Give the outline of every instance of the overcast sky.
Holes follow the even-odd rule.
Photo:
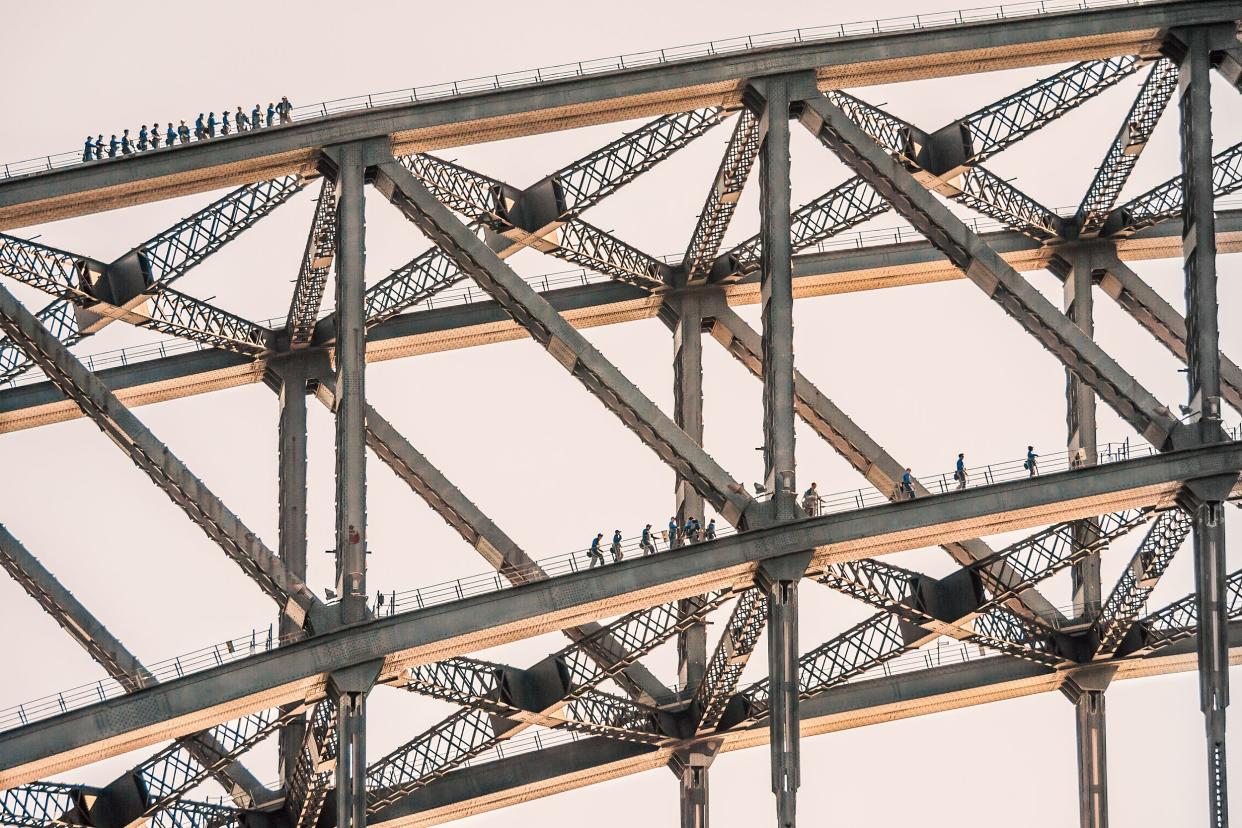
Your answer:
[[[296,104],[751,33],[929,11],[923,4],[885,0],[866,4],[625,2],[490,4],[325,3],[261,4],[224,1],[211,4],[9,4],[0,101],[0,162],[77,148],[85,136],[289,97]],[[540,348],[522,341],[370,365],[367,398],[536,559],[582,547],[596,533],[666,522],[674,503],[671,472]],[[967,280],[802,300],[794,308],[798,368],[916,474],[946,471],[961,450],[973,465],[1016,458],[1029,443],[1050,454],[1065,443],[1064,372],[1055,359]],[[142,660],[152,662],[272,623],[270,601],[88,421],[80,420],[3,436],[0,520]],[[810,738],[803,745],[801,812],[807,824],[1031,827],[1074,824],[1077,810],[1073,707],[1056,693]],[[1113,823],[1140,828],[1201,823],[1205,814],[1203,729],[1193,673],[1118,684],[1107,693]],[[258,385],[141,408],[136,414],[265,540],[276,546],[276,396]],[[410,588],[483,571],[483,561],[373,455],[368,466],[370,589]],[[193,271],[177,287],[254,320],[285,316],[317,184]],[[683,252],[732,126],[718,127],[587,214],[589,220],[652,254]],[[1077,205],[1142,80],[1138,74],[989,162],[989,167],[1050,207]],[[104,673],[18,587],[0,579],[4,674],[0,708],[98,679]],[[474,817],[465,825],[492,826],[577,820],[600,826],[677,824],[677,782],[660,770]],[[738,480],[762,479],[761,386],[709,338],[704,343],[707,448]],[[1045,67],[852,91],[930,130],[1063,67]],[[442,155],[522,187],[638,125],[633,122],[443,151]],[[107,261],[219,196],[204,194],[17,231]],[[1177,361],[1098,291],[1097,338],[1114,357],[1171,408],[1187,395]],[[652,320],[584,332],[633,381],[671,415],[672,339],[661,322]],[[723,754],[711,770],[713,826],[752,826],[772,819],[767,750]],[[310,581],[318,592],[332,582],[332,420],[311,400]],[[451,706],[382,688],[371,696],[368,752],[372,761],[449,713]],[[428,245],[418,232],[371,190],[367,202],[367,279],[372,284]],[[802,650],[808,650],[872,612],[810,582],[803,588]],[[793,202],[803,203],[850,176],[832,154],[793,128]],[[799,422],[798,481],[831,493],[867,484]],[[1177,173],[1176,117],[1169,110],[1122,196],[1137,194]],[[1242,355],[1237,255],[1220,258],[1222,348]],[[1219,81],[1214,93],[1216,151],[1240,140],[1242,101]],[[1193,573],[1189,541],[1151,599],[1155,609],[1189,592]],[[485,657],[525,667],[565,642],[548,636],[485,652]],[[1179,260],[1133,265],[1175,306],[1182,307]],[[66,780],[103,785],[155,748],[65,773]],[[85,355],[153,340],[146,332],[115,324],[76,350]],[[752,179],[724,244],[736,243],[758,230],[758,186]],[[938,576],[953,571],[951,559],[935,548],[893,556],[891,560]],[[564,264],[528,250],[509,260],[524,276],[564,271]],[[1105,553],[1106,591],[1128,560],[1141,532]],[[263,744],[246,760],[261,780],[277,779],[274,744]],[[1100,406],[1100,441],[1138,439],[1112,411]],[[675,652],[664,646],[647,662],[669,685],[676,681]],[[1230,570],[1239,566],[1242,516],[1229,509]],[[1045,585],[1054,605],[1071,604],[1068,575]],[[1031,273],[1030,280],[1060,304],[1060,284],[1048,273]],[[764,675],[763,640],[743,682]],[[8,285],[35,310],[47,297]],[[901,227],[889,213],[863,229]],[[987,539],[998,549],[1021,534]],[[739,311],[758,326],[754,307]]]

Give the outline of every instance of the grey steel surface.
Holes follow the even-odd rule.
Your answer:
[[[997,532],[1164,501],[1180,489],[1180,481],[1194,477],[1236,473],[1242,469],[1242,445],[1229,443],[1010,482],[935,498],[928,498],[788,523],[654,557],[632,559],[596,572],[582,572],[388,618],[317,637],[0,734],[0,785],[11,785],[154,742],[194,721],[207,725],[265,704],[320,698],[325,674],[338,666],[341,651],[360,662],[383,656],[387,660],[382,680],[408,665],[483,646],[527,637],[591,619],[605,604],[612,613],[699,593],[702,589],[749,582],[759,561],[799,549],[815,549],[818,560],[850,560],[972,536],[974,525],[985,523]]]
[[[889,33],[824,43],[779,46],[749,54],[710,57],[543,84],[359,112],[283,128],[239,134],[227,140],[191,144],[166,153],[138,154],[118,164],[85,165],[0,182],[0,228],[10,228],[149,200],[157,190],[166,197],[244,183],[313,167],[315,151],[324,146],[391,135],[397,153],[417,151],[667,112],[737,100],[742,80],[768,74],[814,70],[823,89],[958,74],[964,66],[976,71],[1134,53],[1154,54],[1164,28],[1238,19],[1242,14],[1236,2],[1205,0],[1194,4],[1172,3],[1117,7],[1044,17],[971,24],[939,30]]]
[[[963,274],[928,242],[912,241],[794,256],[795,297],[803,297],[964,278]],[[492,301],[421,310],[378,323],[368,331],[368,360],[375,361],[506,340],[527,335]],[[125,404],[133,406],[233,387],[261,380],[267,359],[252,360],[226,351],[211,350],[172,355],[99,371],[101,377]],[[613,324],[657,315],[660,305],[637,288],[608,281],[575,288],[553,289],[544,297],[576,327]],[[81,412],[48,382],[0,389],[0,431],[28,428],[81,416]],[[1180,221],[1167,221],[1116,243],[1121,262],[1180,256]],[[1054,254],[1017,233],[984,234],[983,239],[1019,271],[1046,268]],[[1242,250],[1242,211],[1222,211],[1217,219],[1218,245],[1223,252]],[[757,274],[725,289],[730,304],[750,304],[759,301]],[[1111,295],[1115,289],[1106,277],[1100,286]]]
[[[1076,705],[1080,824],[1108,824],[1104,691],[1114,681],[1199,666],[1212,825],[1227,826],[1224,713],[1242,610],[1242,572],[1225,574],[1223,505],[1241,494],[1242,444],[1226,442],[1220,402],[1241,403],[1242,372],[1219,352],[1216,252],[1242,250],[1242,211],[1215,211],[1242,183],[1237,146],[1212,155],[1209,73],[1242,84],[1238,2],[1145,3],[915,31],[789,42],[579,76],[338,115],[135,156],[0,181],[0,227],[128,206],[231,184],[243,186],[110,264],[13,237],[0,237],[0,273],[55,297],[35,315],[0,288],[0,377],[11,380],[34,364],[51,380],[0,390],[0,431],[88,416],[281,605],[277,646],[159,683],[1,527],[4,568],[109,672],[122,694],[30,721],[0,734],[0,821],[37,828],[54,823],[105,828],[149,820],[155,828],[262,828],[424,824],[665,764],[678,781],[682,826],[707,826],[709,768],[719,752],[769,742],[778,826],[795,826],[800,736],[1058,688]],[[675,471],[678,524],[713,507],[739,532],[607,566],[551,577],[365,401],[367,362],[531,336]],[[965,277],[979,286],[1066,366],[1069,471],[983,486],[905,501],[895,489],[903,467],[793,367],[794,298]],[[262,380],[279,394],[280,557],[257,540],[126,408]],[[430,607],[367,606],[365,446],[369,447],[495,568],[494,586]],[[324,179],[287,317],[257,324],[168,287],[171,282],[319,176]],[[980,164],[1149,64],[1153,66],[1073,217],[1057,214]],[[684,254],[663,261],[584,220],[580,214],[730,116],[737,121]],[[757,501],[704,451],[702,333],[708,331],[763,383],[765,484]],[[1079,60],[931,133],[841,89],[902,80]],[[428,154],[427,150],[643,116],[661,116],[523,189]],[[311,391],[336,415],[336,606],[326,606],[306,587],[306,394]],[[1190,424],[1183,424],[1093,341],[1092,301],[1096,283],[1188,366]],[[674,417],[665,416],[577,330],[659,315],[673,331]],[[892,502],[828,515],[796,498],[794,414],[802,417]],[[368,766],[365,700],[376,682],[456,703],[459,711]],[[433,249],[366,289],[363,192],[370,183],[433,240]],[[208,348],[96,374],[66,349],[117,319]],[[790,207],[789,116],[797,117],[857,175],[796,210]],[[1178,81],[1184,174],[1118,207],[1118,198]],[[798,592],[809,578],[880,612],[798,657]],[[1099,396],[1165,454],[1097,465],[1095,397]],[[167,739],[176,740],[103,789],[33,780]],[[1193,525],[1197,591],[1142,619],[1139,611]],[[559,629],[573,643],[525,670],[461,654]],[[1122,262],[1184,255],[1187,305],[1185,320]],[[519,278],[503,259],[527,247],[584,267],[581,287],[558,289]],[[834,236],[892,207],[928,239],[844,249]],[[760,234],[721,254],[720,245],[755,159],[759,160]],[[283,791],[264,792],[235,758],[279,730]],[[936,579],[869,557],[940,543],[963,567]],[[1150,519],[1153,525],[1107,600],[1098,571],[1101,550]],[[884,678],[902,658],[945,637],[959,640],[961,665]],[[680,687],[667,690],[639,659],[676,635]],[[1035,587],[1070,567],[1075,611],[1067,620]],[[1064,315],[1019,274],[1043,267],[1064,280]],[[933,192],[1012,229],[984,235],[943,206]],[[209,775],[232,791],[234,808],[184,798]],[[766,631],[769,675],[740,688],[741,672]],[[469,276],[491,300],[445,307],[446,289]],[[978,535],[1055,524],[996,553]],[[709,659],[707,614],[736,598]],[[750,330],[730,306],[759,302],[763,332]],[[502,756],[533,732],[535,757],[516,765]],[[334,312],[317,320],[331,268],[336,268]],[[578,741],[540,746],[540,732]],[[629,698],[598,688],[612,679]]]

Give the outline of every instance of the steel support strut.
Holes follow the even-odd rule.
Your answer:
[[[329,679],[328,691],[337,703],[336,812],[336,828],[365,828],[367,821],[367,774],[365,744],[366,728],[365,721],[366,697],[379,674],[383,661],[374,661],[332,673]]]
[[[1207,443],[1221,441],[1221,384],[1215,252],[1215,218],[1213,212],[1213,172],[1210,93],[1211,30],[1204,28],[1174,31],[1165,46],[1179,66],[1179,97],[1183,200],[1183,249],[1186,303],[1186,343],[1192,442]],[[1204,714],[1207,740],[1210,826],[1222,828],[1228,825],[1225,712],[1229,700],[1225,541],[1223,510],[1224,485],[1194,485],[1188,485],[1194,521],[1194,554],[1199,631],[1198,650],[1201,708]]]
[[[1104,688],[1083,691],[1074,699],[1075,711],[1080,822],[1081,828],[1106,828],[1108,822],[1107,801],[1106,729]],[[1094,391],[1066,368],[1067,447],[1073,467],[1094,466],[1098,461],[1096,422],[1096,399]],[[1064,302],[1066,316],[1090,338],[1094,335],[1092,286],[1097,272],[1109,258],[1097,255],[1097,245],[1083,245],[1069,253],[1070,267],[1064,278]],[[1080,621],[1094,621],[1100,614],[1102,592],[1099,551],[1084,557],[1071,568],[1074,617]],[[1092,518],[1076,521],[1073,527],[1073,545],[1076,550],[1091,546],[1099,535],[1099,528]]]
[[[1113,258],[1099,282],[1101,289],[1113,299],[1158,341],[1183,363],[1187,360],[1186,319],[1125,263],[1118,258]],[[1242,368],[1222,352],[1220,356],[1221,390],[1222,398],[1238,411],[1242,413]]]
[[[756,581],[767,597],[768,615],[768,652],[770,697],[769,716],[772,788],[777,800],[777,828],[793,828],[796,824],[796,795],[800,785],[798,639],[798,584],[811,558],[810,551],[767,561],[760,565]]]
[[[1089,690],[1084,692],[1075,703],[1075,711],[1079,789],[1080,825],[1084,828],[1104,828],[1108,825],[1105,695],[1104,690]]]
[[[341,623],[354,623],[365,619],[367,594],[365,576],[366,535],[365,400],[365,313],[364,304],[365,236],[363,147],[357,143],[338,148],[338,195],[337,216],[338,242],[336,293],[335,398],[336,450],[336,525],[337,593],[341,598]],[[342,722],[350,718],[343,701],[340,718]]]
[[[288,364],[279,372],[278,481],[279,528],[278,545],[279,555],[292,575],[305,582],[307,565],[307,519],[306,510],[307,488],[307,379],[301,365]],[[288,785],[299,757],[305,735],[306,721],[304,716],[297,716],[285,725],[280,733],[279,752],[282,779]],[[301,630],[282,614],[279,620],[279,633],[282,644],[291,641]]]
[[[674,422],[699,445],[703,444],[702,301],[699,295],[689,294],[678,299],[675,306],[676,320],[674,330]],[[708,773],[715,753],[693,750],[674,756],[668,765],[679,778],[680,828],[708,828]],[[703,680],[707,661],[706,622],[686,626],[677,636],[679,687],[688,698],[693,698]],[[684,527],[688,518],[695,517],[706,522],[703,497],[686,478],[676,475],[676,524]],[[703,595],[679,600],[679,610],[686,615],[694,614],[706,599]],[[678,543],[674,532],[669,539],[670,545]]]
[[[128,694],[157,683],[154,675],[67,589],[0,523],[0,568],[4,569]],[[237,761],[222,761],[232,753],[232,745],[223,744],[211,729],[177,738],[176,745],[220,783],[237,804],[247,806],[264,801],[269,793],[251,773]],[[137,767],[157,776],[181,771],[183,775],[198,772],[194,763],[187,763],[176,749],[165,749]],[[119,782],[106,788],[100,796],[105,810],[117,798]]]
[[[213,540],[299,625],[311,615],[311,622],[327,623],[322,604],[309,592],[302,581],[291,574],[280,559],[166,447],[117,398],[94,373],[87,370],[13,295],[0,285],[0,332],[7,333],[61,391],[69,398]]]
[[[1039,341],[1154,445],[1166,448],[1177,422],[1164,406],[1040,294],[991,248],[924,188],[902,164],[898,162],[840,110],[824,99],[807,99],[802,111],[802,123],[884,197],[976,284]]]
[[[1096,423],[1096,395],[1092,389],[1067,368],[1066,375],[1067,445],[1071,466],[1078,468],[1095,465],[1098,461]],[[1064,303],[1066,316],[1090,338],[1094,335],[1092,286],[1097,272],[1108,258],[1096,256],[1094,246],[1085,245],[1069,254],[1070,267],[1064,278]],[[1071,571],[1074,614],[1078,619],[1093,620],[1099,614],[1101,599],[1100,564],[1099,555],[1092,555],[1075,565]],[[1075,546],[1086,546],[1092,542],[1095,531],[1092,521],[1086,518],[1075,526]]]
[[[678,300],[676,308],[677,316],[674,333],[674,421],[698,446],[703,444],[702,306],[700,296],[688,295]],[[678,635],[679,684],[683,691],[693,694],[702,680],[706,662],[706,624],[695,624]],[[703,497],[686,478],[678,474],[675,479],[676,524],[683,527],[692,516],[706,523],[705,504]],[[701,601],[699,596],[682,600],[681,607],[687,613],[692,612]],[[670,545],[679,544],[674,534],[669,540]]]
[[[715,753],[706,753],[695,750],[687,752],[676,752],[668,765],[678,777],[680,786],[680,828],[709,828],[708,791],[709,779],[708,770]]]
[[[760,130],[764,137],[760,147],[760,203],[762,336],[765,486],[773,495],[777,519],[793,517],[795,497],[793,326],[792,255],[790,229],[790,159],[789,88],[782,80],[774,80],[763,85],[766,103]]]
[[[402,165],[391,161],[377,165],[375,186],[484,289],[561,364],[581,382],[667,463],[688,479],[725,519],[736,526],[744,526],[743,514],[752,502],[741,486],[611,364],[589,342],[444,207]]]

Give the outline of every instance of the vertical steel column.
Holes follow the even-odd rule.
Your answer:
[[[302,363],[290,360],[291,365],[283,366],[280,373],[278,455],[279,554],[286,567],[293,576],[305,582],[307,559],[307,425],[306,376]],[[279,745],[282,776],[287,784],[298,760],[304,739],[306,721],[304,715],[292,720],[282,728]],[[280,643],[285,643],[300,632],[300,628],[282,612],[279,621]]]
[[[702,301],[698,295],[686,295],[675,300],[678,317],[674,332],[674,417],[676,424],[701,446],[703,441],[702,340]],[[702,678],[706,662],[706,624],[695,624],[678,634],[679,684],[683,691],[694,692]],[[689,482],[679,476],[676,480],[676,520],[681,527],[690,515],[698,518],[706,525],[703,498]],[[692,612],[701,606],[701,599],[693,597],[680,601],[682,612]]]
[[[366,821],[365,693],[346,692],[338,696],[339,711],[337,725],[338,752],[336,768],[337,828],[364,828]]]
[[[1226,708],[1229,702],[1227,614],[1223,504],[1219,501],[1202,502],[1194,512],[1194,552],[1197,604],[1199,623],[1198,652],[1201,704],[1205,717],[1208,759],[1210,825],[1214,828],[1225,828],[1229,825],[1227,795],[1226,750]]]
[[[766,100],[760,130],[764,137],[759,151],[760,185],[761,290],[765,485],[773,496],[771,519],[778,521],[798,518],[795,472],[792,253],[790,218],[790,88],[786,78],[764,80],[760,88]],[[771,696],[769,709],[772,788],[777,800],[777,826],[791,828],[796,824],[796,795],[800,784],[798,654],[798,583],[810,559],[810,552],[789,555],[760,565],[756,580],[768,600],[768,655]]]
[[[1067,445],[1072,465],[1093,466],[1098,462],[1096,423],[1096,395],[1088,385],[1067,369],[1066,374],[1067,420]],[[1093,287],[1096,259],[1091,249],[1078,249],[1071,254],[1071,267],[1064,280],[1064,304],[1067,316],[1089,337],[1093,337]],[[1100,561],[1098,553],[1073,566],[1071,574],[1075,617],[1082,619],[1098,615],[1101,602]],[[1074,532],[1076,545],[1084,546],[1094,542],[1094,525],[1090,519],[1076,522]]]
[[[1081,828],[1105,828],[1108,824],[1105,696],[1104,690],[1087,690],[1075,703],[1080,819]]]
[[[708,797],[708,769],[715,755],[697,751],[686,754],[675,754],[670,763],[670,767],[678,777],[680,786],[680,828],[708,828],[709,822]]]
[[[1106,828],[1108,822],[1105,699],[1103,688],[1083,691],[1074,701],[1075,708],[1080,824],[1083,828]],[[1096,397],[1093,390],[1067,368],[1066,375],[1067,422],[1067,444],[1072,464],[1086,466],[1097,465]],[[1082,245],[1070,253],[1070,268],[1064,279],[1064,304],[1067,316],[1090,338],[1094,334],[1092,289],[1097,268],[1099,245]],[[1100,614],[1101,598],[1100,556],[1096,553],[1077,564],[1071,570],[1074,616],[1078,620],[1093,620]],[[1073,531],[1075,547],[1081,547],[1093,543],[1097,535],[1094,521],[1086,519],[1075,523]]]
[[[1179,95],[1181,150],[1183,173],[1183,249],[1185,278],[1189,399],[1197,441],[1205,443],[1222,440],[1221,425],[1219,338],[1215,256],[1215,227],[1213,204],[1209,32],[1205,28],[1175,31],[1169,45],[1179,63]],[[1215,492],[1194,505],[1194,542],[1196,591],[1199,624],[1198,655],[1201,702],[1207,734],[1210,824],[1222,828],[1228,825],[1226,770],[1225,713],[1228,702],[1228,656],[1225,572],[1225,540],[1222,502]]]
[[[1080,828],[1104,828],[1108,825],[1105,695],[1103,690],[1085,690],[1074,702],[1075,710]],[[1095,392],[1070,371],[1066,370],[1067,419],[1067,446],[1073,466],[1094,466],[1098,461]],[[1081,248],[1072,252],[1070,269],[1064,280],[1064,304],[1067,316],[1089,337],[1094,335],[1092,287],[1094,283],[1096,258],[1091,249]],[[1099,615],[1102,597],[1099,554],[1094,554],[1074,566],[1071,572],[1074,613],[1075,619],[1093,619]],[[1093,543],[1096,533],[1092,520],[1077,521],[1074,527],[1074,544],[1079,547]]]
[[[699,446],[703,444],[702,301],[700,295],[688,294],[676,299],[677,320],[674,330],[674,420]],[[708,824],[708,775],[712,757],[702,753],[691,753],[669,764],[678,775],[680,786],[680,814],[682,828],[706,828]],[[677,643],[679,683],[682,694],[691,699],[703,678],[707,662],[706,623],[701,622],[690,626],[678,634]],[[706,525],[703,498],[688,481],[678,475],[676,482],[676,520],[681,527],[689,516],[697,517]],[[679,601],[679,610],[685,614],[693,613],[702,606],[702,596],[694,596]]]
[[[777,825],[781,828],[793,828],[796,824],[796,797],[800,782],[800,748],[798,658],[798,584],[811,558],[810,551],[788,555],[761,563],[756,578],[757,585],[764,590],[768,601],[768,619],[767,623],[770,694],[769,715],[772,787],[777,800]]]
[[[336,724],[337,752],[335,772],[336,794],[336,828],[365,828],[367,815],[366,778],[366,728],[365,715],[366,697],[374,683],[383,664],[382,659],[330,673],[327,690],[338,702],[338,715]]]
[[[336,260],[336,315],[335,375],[337,591],[341,598],[341,621],[348,624],[362,621],[366,616],[366,488],[365,465],[365,332],[364,281],[365,257],[364,170],[361,144],[338,147],[337,211],[338,245]],[[341,719],[346,719],[343,706]]]
[[[792,255],[790,228],[790,163],[789,88],[782,79],[765,82],[763,90],[767,100],[760,131],[765,136],[760,148],[761,278],[765,486],[774,494],[776,519],[789,519],[795,516],[794,395]]]

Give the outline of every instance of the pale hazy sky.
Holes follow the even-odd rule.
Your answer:
[[[289,96],[295,104],[749,33],[930,10],[919,3],[885,0],[868,4],[625,2],[418,5],[359,1],[354,3],[247,4],[7,4],[0,98],[0,161],[78,148],[83,137]],[[673,505],[672,474],[536,345],[523,341],[370,366],[369,400],[535,558],[582,547],[595,532],[665,521]],[[1064,374],[1058,363],[969,282],[799,300],[795,312],[797,365],[915,473],[946,470],[959,450],[978,463],[1016,457],[1029,442],[1050,453],[1064,445]],[[142,659],[151,662],[271,623],[272,604],[86,420],[3,436],[0,520]],[[1046,827],[1076,822],[1073,708],[1058,693],[807,739],[803,746],[801,813],[807,824]],[[1205,812],[1203,731],[1193,673],[1118,684],[1107,694],[1113,824],[1146,828],[1202,823]],[[139,409],[138,416],[268,542],[276,544],[276,398],[263,384]],[[187,276],[178,287],[255,320],[285,314],[314,201],[308,190]],[[482,561],[374,457],[369,464],[371,588],[406,588],[482,571]],[[1077,203],[1142,80],[1137,75],[990,162],[989,167],[1052,208]],[[720,126],[586,216],[654,255],[683,251],[732,126]],[[95,679],[104,673],[6,578],[0,582],[5,675],[0,708]],[[677,783],[663,769],[476,817],[467,825],[492,826],[574,820],[597,825],[676,825]],[[710,339],[705,346],[706,446],[738,480],[762,477],[761,387]],[[929,130],[1057,70],[1051,67],[855,91]],[[107,261],[215,198],[202,195],[18,231]],[[637,124],[611,125],[439,153],[521,187]],[[1172,356],[1097,292],[1097,338],[1122,364],[1171,407],[1185,399],[1185,380]],[[654,320],[586,331],[586,336],[671,415],[671,336]],[[710,772],[714,826],[751,826],[772,819],[766,749],[722,755]],[[332,579],[332,430],[329,416],[311,400],[310,579],[318,591]],[[373,760],[452,711],[448,705],[381,688],[371,696],[369,754]],[[368,283],[373,283],[427,245],[418,232],[377,196],[368,196]],[[812,583],[803,588],[802,650],[808,650],[871,612]],[[800,204],[848,177],[846,169],[799,128],[793,130],[794,202]],[[866,485],[829,447],[799,423],[799,480],[829,492]],[[1123,196],[1135,195],[1177,173],[1176,118],[1169,110]],[[1237,255],[1220,258],[1223,348],[1242,355]],[[1216,150],[1240,139],[1242,102],[1216,83]],[[1192,586],[1189,542],[1151,600],[1154,608],[1180,597]],[[1179,261],[1135,265],[1174,306],[1182,306]],[[564,642],[549,635],[484,654],[524,667]],[[64,774],[66,780],[103,784],[153,749]],[[725,243],[740,241],[757,229],[757,183],[751,181]],[[144,333],[116,324],[77,350],[84,355],[150,339]],[[942,576],[953,566],[938,548],[894,556],[896,562]],[[1103,559],[1108,589],[1128,559],[1138,537],[1117,544]],[[565,266],[529,251],[510,260],[522,274],[557,272]],[[276,779],[274,745],[264,744],[247,760],[261,779]],[[1101,405],[1100,440],[1122,440],[1134,433]],[[648,661],[670,685],[677,678],[671,646]],[[1231,570],[1242,560],[1238,514],[1228,511]],[[1053,604],[1070,604],[1067,576],[1045,585]],[[1060,285],[1047,273],[1029,278],[1059,304]],[[764,641],[743,681],[763,675]],[[15,291],[35,309],[47,300],[28,290]],[[866,226],[898,227],[891,213]]]

